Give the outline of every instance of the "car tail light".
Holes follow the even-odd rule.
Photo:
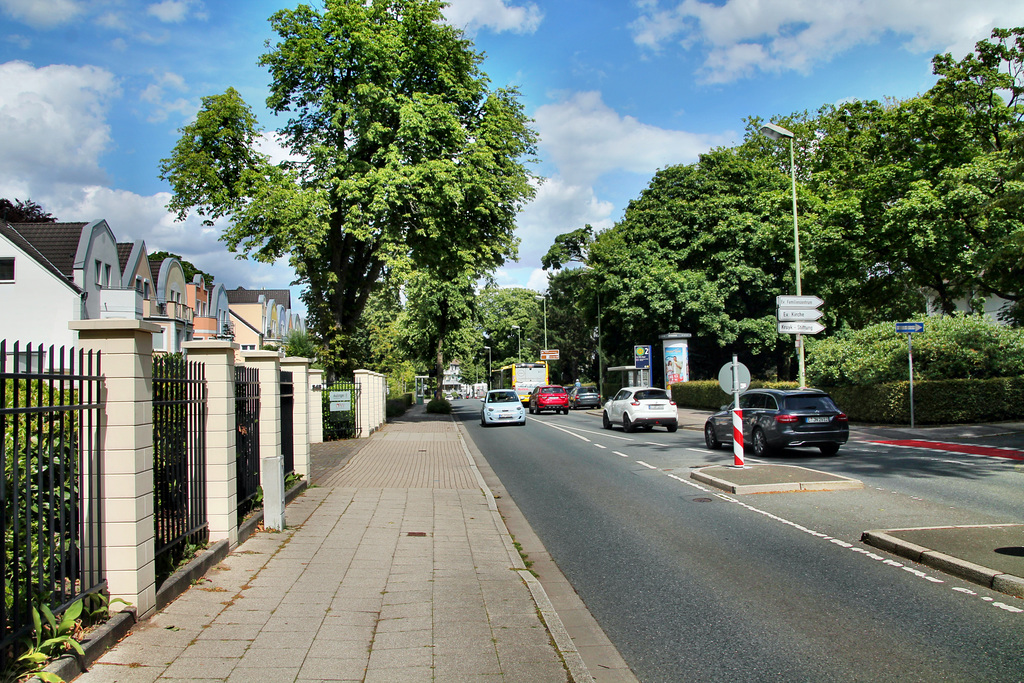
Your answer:
[[[848,422],[848,416],[844,413],[840,413],[835,417],[836,421],[843,422]]]
[[[785,414],[781,415],[776,415],[774,419],[777,423],[788,424],[794,423],[798,422],[798,417],[794,415],[788,415]]]
[[[633,401],[632,400],[631,405],[635,406],[639,406],[641,405],[639,401]]]
[[[674,401],[670,400],[669,403],[669,405],[674,406],[677,404]]]

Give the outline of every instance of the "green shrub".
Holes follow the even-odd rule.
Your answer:
[[[408,406],[406,397],[396,399],[388,399],[386,402],[386,416],[389,418],[398,417],[404,414]]]
[[[452,405],[447,399],[441,398],[434,398],[426,405],[426,410],[428,413],[449,414],[452,412]]]
[[[721,390],[718,380],[703,380],[679,383],[671,385],[671,395],[678,407],[716,411],[732,401],[732,396]],[[799,385],[795,382],[764,381],[753,380],[750,388],[764,388],[795,389]]]
[[[926,317],[924,321],[925,332],[912,335],[915,380],[981,379],[1024,376],[1024,330],[1010,328],[993,323],[979,315],[956,314],[952,316]],[[807,376],[810,383],[821,387],[862,386],[886,382],[898,382],[909,380],[907,335],[895,333],[894,323],[882,323],[857,331],[842,333],[830,338],[807,340]]]
[[[414,392],[407,392],[402,395],[407,408],[412,406],[415,402]]]

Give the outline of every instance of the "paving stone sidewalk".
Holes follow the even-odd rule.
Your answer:
[[[519,558],[450,417],[415,416],[389,424],[382,432],[348,446],[316,446],[312,487],[287,507],[285,532],[257,534],[236,549],[201,581],[104,655],[77,681],[136,683],[208,680],[260,682],[305,681],[528,681],[541,683],[591,679],[585,670],[571,675],[573,657],[555,647]]]

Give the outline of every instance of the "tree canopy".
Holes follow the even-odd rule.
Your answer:
[[[57,219],[35,202],[31,200],[22,201],[16,198],[13,202],[5,198],[0,198],[0,219],[12,223],[56,223]]]
[[[183,128],[181,138],[160,171],[174,191],[169,207],[182,219],[193,211],[208,221],[229,220],[223,236],[229,248],[268,262],[287,254],[304,289],[310,325],[329,347],[328,357],[345,366],[348,342],[375,287],[406,262],[439,278],[481,277],[517,254],[514,219],[520,207],[535,194],[526,164],[535,151],[536,138],[514,88],[492,89],[480,66],[483,58],[460,31],[443,23],[440,0],[326,0],[322,10],[305,5],[277,12],[269,19],[278,39],[259,60],[272,76],[267,108],[287,119],[276,135],[294,159],[275,164],[256,150],[262,134],[253,112],[234,89],[204,99],[196,121]]]

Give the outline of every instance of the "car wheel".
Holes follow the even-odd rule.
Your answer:
[[[623,414],[623,427],[624,431],[628,433],[632,433],[635,431],[635,427],[627,414]]]
[[[486,421],[483,418],[482,420],[481,418],[480,423],[482,427],[486,427],[487,425]]]
[[[706,446],[710,450],[717,450],[721,448],[722,444],[718,439],[713,426],[710,422],[705,425],[704,434]]]
[[[610,420],[606,411],[604,411],[602,415],[602,425],[604,429],[612,429],[612,424]]]
[[[754,452],[757,457],[765,457],[771,454],[772,450],[762,429],[758,428],[753,432],[753,446]]]
[[[833,456],[837,454],[840,448],[840,444],[834,443],[829,443],[825,444],[820,444],[818,447],[823,456]]]
[[[535,410],[533,406],[531,404],[528,408],[529,414],[533,415],[534,413],[535,415]]]
[[[643,425],[643,430],[647,432],[649,432],[653,431],[653,425]]]
[[[563,415],[568,415],[569,413],[569,408],[567,407],[565,408],[563,408],[562,411]]]
[[[677,431],[679,425],[675,424],[670,424],[666,426],[669,433],[673,433]]]

